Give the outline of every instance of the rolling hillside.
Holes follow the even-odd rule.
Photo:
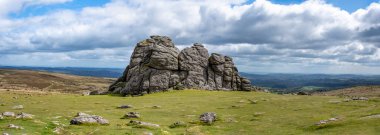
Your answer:
[[[331,96],[311,96],[281,95],[258,92],[239,92],[187,90],[156,93],[138,97],[122,97],[105,95],[85,96],[80,96],[72,94],[46,94],[0,91],[0,111],[25,112],[36,116],[32,119],[26,120],[7,118],[0,120],[0,133],[38,135],[47,134],[110,135],[142,135],[152,133],[156,135],[175,135],[179,134],[190,135],[230,135],[234,134],[249,135],[253,134],[268,135],[278,134],[285,135],[297,134],[318,135],[325,134],[364,135],[377,135],[380,131],[380,103],[378,98],[372,98],[367,101],[347,101],[343,98]],[[110,125],[70,125],[70,121],[78,112],[99,115],[110,121]],[[199,122],[199,115],[205,112],[215,112],[218,120],[211,125],[205,125]],[[135,127],[128,124],[131,120],[136,120],[156,124],[160,127]],[[140,114],[140,118],[121,119],[127,112],[136,112]],[[184,126],[173,128],[169,126],[178,121],[184,122]],[[19,130],[6,128],[10,123],[24,128]],[[134,107],[126,109],[116,109],[121,105],[130,105]],[[17,105],[23,105],[24,109],[20,110],[11,109]],[[319,126],[320,121],[334,119]]]
[[[341,89],[325,92],[320,93],[316,93],[316,95],[320,95],[337,96],[346,96],[355,97],[359,97],[363,96],[364,97],[380,97],[380,86],[356,86],[358,87],[353,87],[349,88]]]
[[[53,73],[38,71],[18,70],[4,69],[0,69],[0,90],[15,90],[38,91],[48,91],[70,93],[80,93],[84,91],[92,91],[96,90],[101,91],[107,91],[108,87],[115,79],[105,78],[87,77],[71,75],[57,73]]]

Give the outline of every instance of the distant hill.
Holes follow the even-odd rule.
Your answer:
[[[91,91],[95,90],[102,91],[107,91],[109,86],[115,79],[100,78],[92,77],[87,77],[71,75],[64,74],[58,73],[52,73],[39,71],[35,71],[7,69],[0,69],[0,90],[15,90],[38,91],[48,91],[70,93],[80,93],[84,91]]]
[[[335,90],[326,92],[318,93],[314,94],[316,95],[320,95],[337,96],[342,96],[359,97],[380,97],[380,86],[358,86],[356,87],[348,88]]]
[[[76,75],[83,76],[101,77],[116,78],[117,78],[121,76],[124,70],[125,69],[119,68],[94,68],[74,67],[36,67],[20,66],[22,67],[14,66],[0,66],[0,69],[13,69],[30,70],[43,71],[60,73]]]
[[[338,75],[322,74],[283,74],[275,73],[261,74],[241,73],[242,76],[249,78],[253,85],[266,88],[272,92],[281,93],[293,93],[301,91],[314,92],[321,92],[334,90],[348,88],[358,86],[369,86],[380,85],[380,75],[358,75],[342,74]],[[120,68],[92,68],[70,67],[26,67],[4,66],[0,66],[0,69],[18,69],[27,70],[42,71],[60,73],[84,76],[98,77],[117,78],[121,76],[124,69]]]
[[[280,93],[292,93],[301,91],[316,92],[320,92],[333,90],[352,87],[359,86],[367,86],[380,85],[380,75],[357,75],[343,74],[339,75],[319,74],[251,74],[243,73],[243,76],[247,77],[251,80],[252,84],[257,86],[264,87],[268,88],[270,91]]]

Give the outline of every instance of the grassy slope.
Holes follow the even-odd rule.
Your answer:
[[[4,69],[0,69],[0,89],[7,90],[29,90],[36,91],[34,90],[43,91],[55,91],[71,93],[79,93],[82,91],[103,90],[107,90],[110,83],[114,81],[113,79],[100,78],[92,77],[87,77],[71,75],[55,73],[43,72],[39,71],[17,70]]]
[[[355,101],[335,103],[331,103],[328,101],[343,100],[341,98],[329,96],[304,96],[282,95],[254,92],[234,92],[186,90],[152,94],[140,97],[120,97],[104,95],[98,96],[81,96],[69,94],[48,94],[32,93],[32,97],[25,93],[0,91],[0,105],[2,102],[6,106],[0,106],[0,111],[13,111],[18,112],[22,111],[36,115],[35,120],[0,120],[0,132],[39,134],[51,134],[54,127],[50,121],[58,121],[68,126],[64,128],[68,133],[81,134],[97,134],[101,135],[108,134],[140,134],[145,131],[147,131],[159,134],[165,131],[175,134],[181,134],[187,131],[199,134],[295,134],[375,134],[380,132],[380,119],[361,119],[362,117],[375,114],[380,114],[380,99],[375,98],[368,101]],[[68,125],[70,120],[77,112],[83,112],[100,115],[110,120],[111,124],[108,126],[72,126]],[[175,121],[183,121],[187,122],[198,121],[198,116],[204,112],[216,112],[220,119],[214,125],[210,126],[195,124],[191,124],[185,128],[179,128],[171,129],[167,127]],[[155,129],[133,128],[125,125],[129,121],[124,119],[120,119],[125,113],[131,111],[140,112],[142,121],[155,123],[161,125],[161,129]],[[332,117],[338,117],[343,119],[318,129],[314,124],[320,120],[331,118]],[[23,126],[25,130],[12,130],[3,128],[11,123]],[[134,108],[125,110],[115,109],[115,107],[123,104],[132,104]],[[24,105],[25,110],[11,110],[12,106],[20,104]],[[258,100],[258,104],[251,104],[248,100]],[[159,109],[153,109],[154,104],[163,107]],[[18,99],[11,98],[18,97]],[[56,116],[63,116],[59,118]]]
[[[380,86],[359,86],[355,87],[336,90],[320,93],[315,93],[321,95],[338,96],[357,96],[374,97],[380,97]]]

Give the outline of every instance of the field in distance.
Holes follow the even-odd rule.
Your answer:
[[[107,91],[108,87],[115,79],[107,78],[87,77],[71,75],[57,73],[53,73],[40,71],[18,70],[6,69],[0,69],[0,90],[10,90],[15,91],[13,90],[30,91],[56,92],[69,93],[80,93],[86,91],[92,91],[96,90],[101,91]]]

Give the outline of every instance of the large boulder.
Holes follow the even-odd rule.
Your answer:
[[[187,47],[181,51],[177,48],[169,37],[163,36],[151,36],[150,39],[146,39],[138,43],[137,44],[131,57],[129,65],[126,68],[122,76],[109,87],[109,92],[116,94],[129,95],[141,95],[141,94],[168,90],[169,89],[194,89],[217,90],[230,90],[247,91],[251,90],[251,84],[249,80],[240,76],[236,67],[231,57],[215,53],[209,54],[208,50],[200,43],[196,43],[191,47]]]

